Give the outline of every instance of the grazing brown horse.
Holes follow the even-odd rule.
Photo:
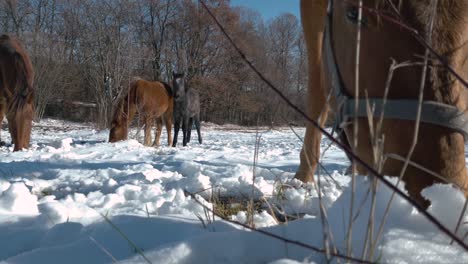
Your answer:
[[[130,88],[126,95],[119,100],[112,119],[109,138],[109,142],[114,142],[127,139],[128,135],[128,127],[135,114],[139,113],[140,119],[145,126],[144,135],[144,145],[149,146],[151,143],[151,130],[156,120],[156,134],[153,146],[159,145],[162,128],[162,123],[164,119],[168,136],[168,145],[172,146],[172,138],[171,134],[173,114],[173,97],[171,87],[166,83],[157,81],[153,82],[140,79],[136,79],[131,83]]]
[[[14,152],[29,147],[33,116],[34,116],[34,93],[33,84],[34,76],[32,64],[25,50],[17,39],[6,35],[0,35],[0,123],[6,114],[8,122],[9,129],[14,147]]]
[[[323,126],[330,108],[340,117],[344,134],[343,141],[349,145],[357,155],[369,164],[374,164],[370,120],[374,120],[374,129],[380,118],[380,112],[385,111],[381,130],[384,137],[383,152],[385,160],[382,171],[384,175],[399,176],[413,140],[420,87],[425,84],[418,137],[409,165],[403,176],[408,194],[427,207],[428,203],[420,194],[422,189],[437,182],[447,182],[455,185],[468,195],[468,178],[465,163],[465,141],[467,133],[467,88],[445,66],[449,66],[464,79],[468,81],[468,0],[364,0],[361,23],[358,86],[359,110],[355,113],[356,62],[358,30],[359,0],[301,0],[301,15],[308,53],[309,76],[308,93],[308,115]],[[316,168],[320,150],[321,132],[308,124],[300,159],[300,166],[295,177],[305,182],[314,181],[313,174]],[[392,58],[398,63],[408,61],[419,63],[395,69],[390,85],[386,85]],[[442,55],[446,65],[435,59],[435,53],[429,52],[428,64],[423,64],[427,47],[422,43],[428,43],[436,53]],[[373,118],[367,118],[366,97],[371,98],[368,103],[376,105]],[[402,25],[415,29],[421,34],[419,40]],[[382,101],[387,86],[388,88],[387,105],[383,106]],[[362,174],[367,174],[366,170],[357,164],[357,171]],[[422,78],[424,65],[428,65],[426,78]],[[353,130],[355,117],[357,117],[357,136]],[[331,102],[326,100],[330,92],[332,96]],[[352,147],[356,136],[357,148]]]

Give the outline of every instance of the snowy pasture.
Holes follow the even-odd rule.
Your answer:
[[[202,132],[204,143],[199,146],[195,136],[188,147],[167,148],[165,131],[159,148],[146,147],[133,139],[116,143],[107,143],[108,130],[98,131],[89,126],[54,120],[45,120],[34,124],[31,149],[13,153],[11,147],[1,147],[0,152],[0,263],[7,263],[200,263],[323,263],[327,261],[323,254],[248,230],[223,220],[215,219],[193,198],[186,193],[197,193],[197,200],[211,208],[210,195],[238,201],[250,199],[265,200],[265,207],[259,209],[253,219],[255,226],[265,231],[324,249],[324,234],[320,212],[320,201],[327,213],[329,244],[341,253],[346,253],[345,243],[350,200],[349,177],[343,174],[349,164],[344,154],[333,146],[328,149],[322,159],[324,166],[320,179],[322,192],[320,197],[311,185],[303,186],[291,180],[299,163],[299,153],[302,143],[289,128],[274,130],[259,129],[258,136],[255,130],[229,126],[203,125]],[[402,199],[396,197],[393,202],[379,241],[375,248],[373,260],[379,263],[468,263],[468,253],[456,245],[450,245],[451,241]],[[436,185],[425,190],[423,194],[433,202],[429,211],[454,231],[465,201],[463,195],[448,185]],[[366,177],[357,177],[355,217],[352,240],[352,256],[359,258],[363,255],[371,201],[368,194],[369,182]],[[375,211],[375,235],[392,192],[380,184]],[[268,205],[277,207],[290,215],[301,215],[300,219],[281,224],[269,214]],[[468,231],[468,214],[464,214],[458,234],[462,238]],[[248,213],[241,211],[232,216],[232,220],[245,223]],[[258,144],[258,156],[254,174],[253,167],[256,141]],[[2,140],[10,142],[8,133],[2,129]],[[296,132],[302,136],[305,130],[299,127]],[[334,257],[332,263],[346,262]],[[328,148],[328,142],[323,139],[323,148]],[[288,184],[288,188],[279,188],[283,182]],[[334,178],[326,176],[326,169]]]

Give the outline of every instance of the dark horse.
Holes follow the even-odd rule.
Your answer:
[[[183,141],[183,146],[186,146],[190,141],[192,126],[194,122],[196,127],[198,136],[198,140],[201,145],[202,139],[200,131],[200,104],[198,91],[185,86],[184,73],[173,73],[174,102],[174,132],[173,147],[176,147],[178,134],[180,128],[180,124],[182,121]]]
[[[378,113],[369,118],[366,114],[366,97],[370,98],[377,109],[381,109],[386,87],[389,87],[381,133],[385,136],[383,143],[383,159],[382,174],[398,176],[402,173],[407,191],[422,204],[428,204],[420,194],[421,190],[437,182],[447,182],[455,185],[468,195],[468,180],[465,158],[466,120],[466,112],[468,105],[468,89],[448,70],[447,65],[454,69],[464,80],[468,80],[468,22],[468,1],[452,0],[435,1],[423,0],[364,0],[360,35],[359,78],[356,78],[359,0],[301,0],[302,22],[308,51],[309,79],[307,103],[309,116],[324,125],[329,108],[339,114],[348,112],[348,118],[343,118],[342,126],[346,140],[356,154],[369,164],[376,164],[375,142],[372,138],[376,131],[370,122],[377,124],[380,120]],[[312,181],[320,151],[321,132],[311,125],[307,125],[300,165],[295,177],[303,181]],[[416,109],[420,88],[424,86],[423,101],[417,144],[411,152],[415,128]],[[396,69],[389,86],[386,85],[392,58],[399,63],[410,61],[419,63]],[[423,63],[427,50],[424,41],[444,58],[436,60],[433,52],[429,53],[428,64]],[[412,151],[409,166],[403,171],[404,161]],[[367,174],[367,170],[358,164],[357,169],[360,174]],[[420,33],[420,37],[416,38],[407,26]],[[333,96],[330,104],[327,98],[330,91]],[[429,65],[425,79],[424,70],[424,65]],[[356,103],[355,97],[360,97],[361,105]],[[346,101],[353,102],[345,109]],[[326,7],[331,3],[328,14]],[[354,128],[357,124],[357,134]]]
[[[114,142],[127,139],[128,135],[128,127],[130,122],[134,117],[134,115],[138,112],[140,119],[145,126],[144,135],[144,145],[149,146],[151,143],[151,130],[156,120],[156,133],[153,145],[158,147],[162,130],[162,124],[164,119],[168,136],[168,145],[172,145],[172,139],[171,135],[173,112],[173,97],[171,87],[166,83],[157,81],[153,82],[140,79],[136,79],[130,84],[130,88],[126,94],[119,100],[112,119],[109,138],[109,142]]]
[[[0,38],[0,123],[3,119],[5,114],[8,121],[9,130],[14,146],[14,152],[29,147],[33,116],[34,116],[34,93],[33,84],[34,76],[32,64],[25,50],[18,40],[7,35],[2,35]]]

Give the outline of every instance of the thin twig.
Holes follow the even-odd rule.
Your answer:
[[[424,90],[425,86],[427,70],[428,66],[429,54],[429,49],[426,48],[422,73],[420,86],[418,100],[418,106],[416,115],[414,132],[413,136],[413,140],[411,144],[410,149],[405,159],[403,167],[401,171],[396,185],[398,185],[402,179],[410,162],[410,160],[416,146],[418,137],[422,106]],[[390,198],[388,203],[375,241],[377,242],[380,238],[382,234],[384,225],[385,225],[387,216],[389,212],[390,207],[395,195],[395,192],[393,192]],[[427,36],[430,43],[432,38],[432,33],[437,7],[437,0],[433,0],[433,7],[431,20],[428,26]],[[462,241],[466,249],[468,249],[468,246]],[[456,237],[456,233],[452,234]]]
[[[115,229],[133,248],[137,252],[143,257],[146,262],[151,264],[152,262],[148,259],[140,248],[134,243],[118,228],[108,217],[101,213],[101,215],[111,227]]]
[[[361,35],[362,19],[362,7],[363,5],[362,0],[359,0],[358,7],[358,15],[356,39],[356,45],[355,68],[355,81],[354,94],[355,100],[354,109],[355,113],[358,113],[359,105],[359,94],[360,54]],[[354,203],[356,188],[356,177],[357,169],[355,160],[353,160],[352,165],[351,193],[350,209],[348,228],[346,241],[347,253],[350,257],[352,253],[352,241],[353,219]],[[356,114],[354,118],[353,129],[353,148],[356,152],[358,145],[358,129],[359,125],[358,121],[358,117]]]
[[[252,226],[254,226],[254,213],[255,215],[254,207],[254,203],[253,199],[255,192],[256,169],[257,168],[259,151],[261,138],[262,136],[263,135],[259,134],[258,127],[258,122],[257,124],[255,138],[254,158],[253,163],[253,169],[251,192],[250,203],[249,201],[248,212],[247,223],[248,223]]]
[[[321,177],[320,168],[318,171],[318,179],[317,184],[314,185],[317,193],[318,194],[319,204],[320,219],[322,224],[323,244],[325,249],[325,256],[327,261],[330,262],[330,247],[329,234],[331,234],[331,230],[329,230],[329,225],[328,220],[325,209],[323,205],[322,195],[321,188]],[[336,248],[334,247],[335,252],[336,252]]]
[[[448,184],[451,184],[463,191],[463,187],[458,183],[452,181],[451,179],[445,178],[441,175],[429,169],[428,169],[421,165],[415,162],[410,160],[409,165],[422,171],[429,174],[434,177]],[[399,161],[403,162],[406,160],[405,157],[403,157],[397,154],[393,153],[388,153],[386,154],[385,155],[385,161],[389,158]]]
[[[415,126],[414,130],[413,139],[408,153],[402,169],[400,173],[400,180],[405,173],[414,151],[419,137],[419,132],[421,116],[423,99],[424,92],[428,67],[429,57],[429,51],[430,50],[426,49],[425,53],[423,70],[422,73],[420,86],[418,98],[418,105],[415,122],[414,121]],[[432,33],[434,22],[434,18],[436,14],[436,8],[438,0],[433,0],[434,7],[433,9],[433,13],[430,24],[428,28],[428,37],[430,43],[432,38]]]
[[[457,223],[454,233],[456,234],[458,232],[460,225],[461,227],[462,220],[464,216],[468,206],[468,200],[466,197],[465,200],[464,206],[460,214],[460,216]],[[453,243],[453,239],[450,243],[451,246]]]
[[[372,145],[374,161],[374,167],[377,168],[378,172],[382,174],[383,166],[383,156],[385,135],[382,134],[382,129],[384,118],[384,111],[388,96],[394,71],[397,69],[398,65],[394,59],[391,63],[385,86],[383,98],[381,115],[377,123],[377,126],[374,132],[373,126],[374,118],[373,120],[374,113],[369,104],[369,100],[367,100],[368,121],[370,128]],[[361,258],[372,259],[375,251],[374,245],[376,245],[378,241],[374,241],[374,223],[376,200],[378,183],[373,177],[372,182],[368,192],[372,190],[371,211],[369,215],[368,226],[362,256]],[[367,252],[370,245],[369,254]]]
[[[379,136],[374,129],[374,120],[373,118],[375,110],[375,105],[371,106],[369,100],[367,91],[365,91],[366,103],[366,109],[367,113],[370,136],[372,146],[371,144],[373,155],[374,167],[380,170],[380,166],[378,166],[378,153],[379,149],[378,144],[378,138]],[[361,258],[365,259],[366,258],[369,242],[372,241],[374,224],[375,201],[376,199],[376,190],[374,189],[374,185],[377,179],[372,178],[368,189],[368,193],[372,192],[371,205],[371,209],[369,213],[368,222],[366,230],[365,239],[362,253]]]
[[[339,183],[326,168],[322,163],[316,156],[315,158],[318,165],[327,175],[327,176],[331,178],[337,188],[341,190],[343,189]],[[304,141],[294,129],[290,126],[289,127],[290,129],[301,142],[304,143]],[[307,153],[306,152],[306,157],[309,162],[309,158]],[[325,178],[327,181],[327,182],[329,181]]]
[[[277,224],[280,223],[280,222],[276,216],[274,211],[279,212],[279,209],[275,206],[270,203],[265,197],[261,197],[260,201],[261,199],[265,205],[266,204],[270,212],[270,214],[273,218]],[[285,213],[284,215],[286,216]],[[276,208],[273,208],[274,207]]]
[[[97,245],[101,251],[102,251],[108,256],[111,258],[113,263],[117,263],[118,261],[102,244],[97,241],[90,235],[88,235],[89,239]]]

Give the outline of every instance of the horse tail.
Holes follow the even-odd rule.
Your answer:
[[[164,82],[159,82],[162,83],[166,90],[169,96],[169,97],[173,97],[173,92],[171,87],[168,83]]]
[[[13,55],[14,65],[14,69],[16,73],[16,78],[14,87],[11,87],[15,90],[10,91],[12,96],[13,102],[10,106],[11,107],[21,108],[26,104],[32,103],[34,97],[33,82],[33,77],[32,66],[28,62],[30,61],[21,54],[16,51]]]

